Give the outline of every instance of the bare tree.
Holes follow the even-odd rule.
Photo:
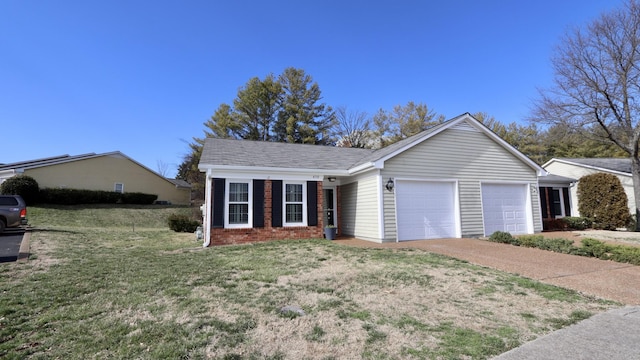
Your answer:
[[[640,215],[640,154],[639,150],[640,130],[640,5],[634,0],[629,0],[621,8],[605,13],[582,29],[576,29],[566,34],[551,61],[555,72],[554,85],[551,89],[541,90],[539,101],[535,104],[532,120],[539,122],[567,124],[572,128],[587,131],[594,126],[599,127],[603,130],[604,137],[622,149],[631,158],[636,210],[636,216]],[[640,221],[636,229],[640,231]]]
[[[342,147],[367,148],[371,148],[372,144],[371,121],[367,113],[356,111],[349,111],[346,107],[342,106],[336,109],[336,122],[333,129],[334,136],[338,139],[336,145]]]
[[[166,177],[168,173],[169,165],[169,164],[161,160],[157,160],[156,163],[157,171],[161,176]]]

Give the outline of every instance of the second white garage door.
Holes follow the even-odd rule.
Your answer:
[[[455,182],[441,182],[396,180],[396,205],[398,241],[441,238],[450,238],[457,237],[457,226],[455,206]]]
[[[527,234],[529,221],[527,214],[527,192],[528,186],[519,184],[482,184],[482,202],[485,236],[489,236],[496,231],[501,231],[508,232],[512,234]]]

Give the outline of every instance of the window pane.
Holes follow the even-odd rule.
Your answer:
[[[553,189],[552,193],[553,197],[553,201],[554,215],[563,215],[562,213],[561,202],[560,191],[557,189]]]
[[[291,223],[302,223],[303,221],[302,204],[287,204],[286,207],[286,222]]]
[[[303,200],[303,196],[302,191],[303,193],[302,185],[300,184],[286,184],[286,202],[302,202]]]
[[[229,204],[229,224],[248,224],[248,204]]]
[[[229,202],[248,202],[248,183],[230,183],[229,196]]]

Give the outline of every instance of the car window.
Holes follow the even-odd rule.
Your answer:
[[[16,198],[12,197],[0,197],[0,205],[18,205],[18,202]]]

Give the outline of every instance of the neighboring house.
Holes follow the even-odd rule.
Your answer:
[[[206,173],[204,219],[204,246],[269,240],[322,237],[324,225],[336,225],[339,234],[377,242],[391,242],[421,239],[473,237],[489,235],[498,230],[519,234],[530,234],[543,230],[538,193],[538,176],[547,175],[543,169],[503,140],[467,113],[406,139],[379,150],[207,138],[198,169]]]
[[[64,188],[124,192],[137,192],[158,195],[158,201],[163,201],[178,205],[189,205],[191,186],[184,181],[166,178],[139,163],[120,152],[116,151],[107,153],[97,154],[93,153],[74,156],[67,155],[0,165],[0,183],[9,178],[20,174],[27,175],[35,179],[41,188]]]
[[[542,166],[547,171],[552,174],[573,178],[579,180],[581,177],[601,172],[615,175],[620,179],[628,199],[628,204],[631,214],[635,214],[635,198],[633,188],[633,182],[631,174],[631,160],[624,158],[553,158]],[[578,186],[574,186],[570,188],[570,196],[573,206],[571,212],[571,216],[580,216],[578,209],[579,204],[578,200],[577,191]]]

